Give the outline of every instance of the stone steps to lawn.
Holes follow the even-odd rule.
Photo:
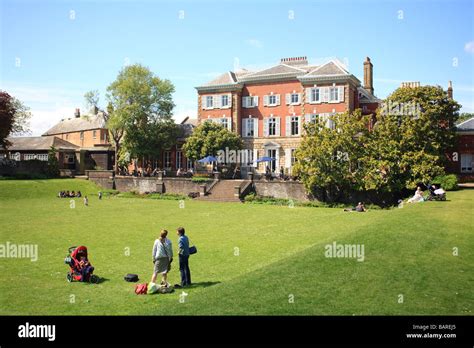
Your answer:
[[[222,180],[215,184],[211,189],[206,195],[195,199],[205,201],[228,202],[242,202],[239,198],[234,195],[235,190],[235,186],[241,186],[244,182],[244,180]]]

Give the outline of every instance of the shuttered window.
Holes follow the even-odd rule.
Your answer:
[[[249,118],[245,118],[247,119],[242,119],[242,136],[245,137],[255,137],[256,135],[256,129],[257,119]]]
[[[242,107],[246,108],[250,108],[257,107],[258,105],[258,96],[244,96],[246,97],[242,97]]]
[[[280,118],[278,117],[270,117],[266,119],[265,118],[266,127],[264,127],[264,131],[266,136],[280,136]]]
[[[206,109],[212,109],[214,104],[213,101],[213,96],[206,96],[206,102],[205,106],[206,104]]]
[[[286,119],[285,130],[286,136],[296,136],[300,135],[301,124],[299,116],[287,116]]]
[[[299,105],[301,102],[301,94],[299,93],[290,93],[286,94],[286,104],[289,105]]]

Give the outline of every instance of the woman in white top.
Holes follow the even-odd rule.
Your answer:
[[[417,189],[413,197],[408,200],[408,203],[415,203],[424,201],[423,194],[423,192],[420,187],[417,187]]]
[[[162,273],[162,280],[161,284],[167,285],[167,274],[169,271],[171,266],[171,262],[173,258],[172,244],[170,240],[166,238],[168,233],[168,230],[162,230],[159,238],[155,240],[153,247],[152,255],[154,266],[154,270],[151,281],[152,283],[156,283],[156,278],[158,273]]]

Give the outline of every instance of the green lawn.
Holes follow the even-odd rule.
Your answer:
[[[390,210],[374,210],[364,214],[347,213],[335,208],[294,208],[254,204],[219,203],[185,200],[185,208],[179,208],[179,201],[124,198],[106,198],[99,202],[96,194],[98,187],[84,180],[63,179],[55,180],[21,181],[0,180],[0,243],[38,244],[40,258],[35,263],[28,259],[0,258],[0,315],[107,315],[126,314],[149,315],[211,315],[215,314],[310,315],[417,315],[471,315],[474,308],[474,229],[473,225],[474,189],[448,193],[449,202],[427,202]],[[123,281],[125,273],[138,273],[142,282],[148,282],[152,273],[151,248],[161,228],[167,228],[176,247],[175,228],[183,225],[199,251],[191,257],[190,264],[194,285],[186,290],[185,303],[179,303],[180,289],[171,294],[138,296],[134,294],[134,284]],[[100,284],[67,283],[66,278],[68,267],[62,262],[70,245],[87,245],[96,274],[106,279]],[[335,242],[343,244],[364,244],[366,260],[359,262],[353,258],[325,258],[325,245]],[[78,198],[75,209],[71,209],[69,199],[57,199],[56,194],[61,189],[80,190],[90,196],[90,206],[86,208]],[[180,279],[176,260],[169,278],[174,285]],[[459,256],[452,256],[455,246],[459,251]],[[399,295],[403,295],[403,303],[398,303]]]

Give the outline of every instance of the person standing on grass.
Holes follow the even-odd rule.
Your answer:
[[[189,267],[189,240],[187,236],[185,236],[185,230],[182,226],[177,229],[178,241],[179,267],[181,276],[181,286],[183,287],[191,285],[191,275]]]
[[[88,197],[86,196],[84,196],[84,205],[87,206],[88,206]]]
[[[161,230],[160,237],[156,239],[153,246],[152,255],[154,266],[154,271],[151,280],[152,283],[155,283],[158,273],[162,273],[162,279],[161,284],[167,286],[169,285],[167,281],[167,275],[170,270],[171,264],[173,257],[172,245],[171,241],[167,238],[168,230]]]

